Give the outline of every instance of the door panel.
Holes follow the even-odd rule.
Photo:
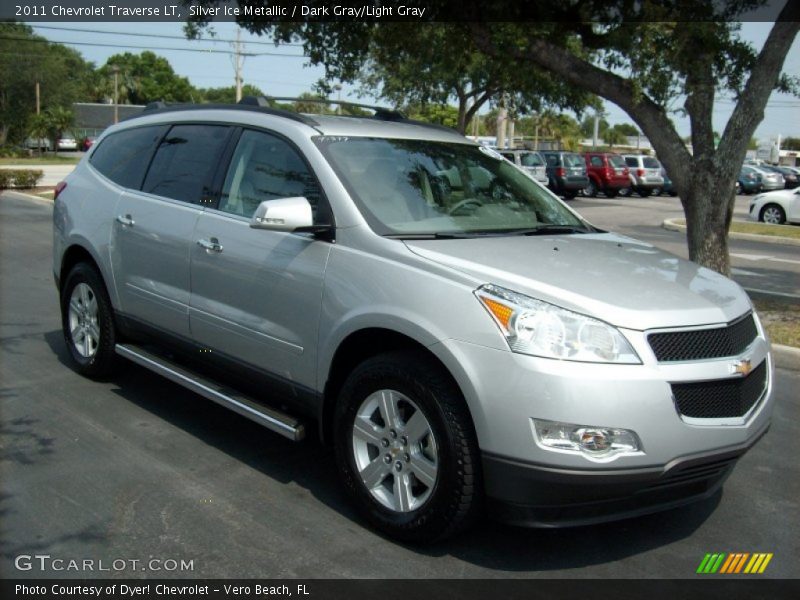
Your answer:
[[[112,233],[111,254],[115,279],[123,312],[180,336],[190,337],[188,314],[189,296],[189,272],[190,250],[194,240],[194,229],[202,209],[198,206],[127,191],[120,196]]]
[[[192,286],[190,314],[191,327],[195,341],[204,346],[311,389],[316,386],[316,347],[324,273],[331,245],[302,235],[251,229],[247,220],[208,209],[199,219],[194,235],[198,241],[215,239],[221,250],[210,250],[195,244],[192,250],[191,273]]]

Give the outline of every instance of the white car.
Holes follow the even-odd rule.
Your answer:
[[[78,146],[77,142],[75,138],[71,136],[63,136],[57,139],[56,144],[58,150],[77,150]]]
[[[793,223],[800,223],[800,187],[792,190],[780,190],[759,194],[751,200],[749,213],[751,220],[774,224]]]

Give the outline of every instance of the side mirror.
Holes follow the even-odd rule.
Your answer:
[[[252,217],[250,223],[250,228],[290,232],[300,228],[305,228],[313,226],[313,219],[311,205],[305,197],[291,197],[264,201],[259,204]]]

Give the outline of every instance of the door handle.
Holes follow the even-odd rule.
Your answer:
[[[125,215],[120,215],[115,218],[121,224],[126,227],[132,227],[136,224],[129,213]]]
[[[209,240],[201,239],[197,241],[197,245],[204,249],[208,252],[214,252],[219,253],[223,251],[223,246],[220,244],[218,239],[212,236]]]

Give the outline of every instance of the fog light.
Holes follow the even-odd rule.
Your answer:
[[[605,460],[621,455],[638,453],[642,451],[642,446],[636,433],[629,430],[607,427],[581,425],[533,419],[536,442],[542,447],[548,450],[582,454],[588,458]]]

